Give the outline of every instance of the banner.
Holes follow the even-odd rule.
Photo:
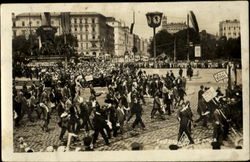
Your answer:
[[[214,89],[213,87],[210,87],[208,90],[203,93],[203,95],[202,95],[206,102],[208,102],[214,98],[217,94],[217,93]]]
[[[185,132],[183,132],[181,136],[179,142],[178,140],[178,145],[184,147],[188,145],[189,145],[190,141],[187,136]]]
[[[195,46],[195,57],[201,57],[201,46],[199,45],[197,46]]]
[[[91,75],[87,76],[85,76],[85,80],[88,81],[92,81],[93,80],[93,76]]]
[[[228,76],[226,72],[227,71],[221,71],[217,73],[213,75],[213,76],[217,83],[218,82],[220,81],[228,78]]]

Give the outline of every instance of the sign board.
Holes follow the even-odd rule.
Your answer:
[[[93,80],[93,76],[91,75],[87,76],[85,76],[85,80],[88,81],[92,81]]]
[[[208,102],[214,98],[217,94],[217,93],[214,89],[213,87],[210,87],[208,90],[203,93],[203,95],[202,95],[206,102]]]
[[[227,78],[228,78],[228,76],[226,72],[227,71],[221,71],[217,73],[213,75],[213,76],[216,81],[217,82],[218,82]]]
[[[200,45],[196,45],[195,48],[195,57],[201,57],[201,46]]]
[[[183,132],[181,136],[179,142],[178,140],[178,145],[183,147],[189,145],[190,142],[185,132]]]

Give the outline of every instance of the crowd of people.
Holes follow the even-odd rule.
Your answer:
[[[43,120],[42,130],[48,133],[51,115],[56,114],[61,131],[58,138],[62,141],[65,141],[64,135],[68,131],[68,135],[66,148],[69,149],[72,141],[78,140],[79,134],[84,130],[85,138],[83,139],[86,145],[87,150],[93,149],[90,145],[95,147],[100,133],[106,145],[110,145],[110,139],[124,133],[124,124],[130,121],[134,115],[135,119],[131,126],[133,128],[140,126],[143,131],[147,128],[142,118],[144,112],[143,108],[145,104],[145,97],[153,97],[153,107],[150,115],[152,119],[165,120],[167,115],[171,115],[173,110],[177,109],[177,118],[180,122],[178,138],[179,141],[184,132],[190,141],[190,145],[194,143],[191,133],[191,124],[193,121],[193,115],[190,103],[186,98],[186,78],[184,77],[182,68],[180,68],[178,76],[175,76],[171,70],[166,75],[161,77],[157,74],[149,75],[146,72],[139,69],[130,64],[124,65],[108,65],[104,63],[90,63],[88,64],[81,64],[78,66],[68,66],[67,69],[63,68],[53,68],[53,67],[38,71],[39,83],[32,82],[30,88],[25,83],[20,91],[13,86],[13,102],[15,126],[19,127],[23,117],[26,113],[29,120],[34,123],[34,117],[33,112],[36,112],[38,120]],[[211,102],[206,102],[202,96],[209,88],[201,86],[201,90],[198,93],[198,113],[200,117],[196,122],[203,121],[203,126],[206,127],[209,121],[214,123],[214,138],[216,142],[222,142],[221,136],[225,137],[229,129],[229,121],[236,124],[238,128],[242,127],[242,115],[241,87],[237,87],[232,91],[225,95],[217,88],[217,95]],[[97,92],[93,86],[93,82],[86,79],[90,74],[96,77],[103,78],[104,84],[107,88],[107,92]],[[83,100],[83,89],[89,89],[90,96],[88,100]],[[105,104],[101,105],[97,99],[100,95],[105,95]],[[190,65],[187,76],[190,76],[192,69]],[[50,79],[51,83],[45,83]],[[223,116],[228,116],[225,120]],[[93,135],[89,130],[93,130]]]

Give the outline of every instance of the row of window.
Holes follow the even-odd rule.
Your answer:
[[[26,26],[32,26],[33,22],[31,21],[30,21],[26,24],[25,25],[25,21],[22,21],[21,25],[22,23],[21,27],[22,25],[23,27]],[[36,25],[39,26],[40,25],[40,21],[36,21]],[[16,23],[14,20],[13,25],[13,27],[16,27]],[[51,21],[51,25],[54,25],[54,21]],[[34,25],[35,25],[35,24],[34,23]]]
[[[89,38],[87,33],[85,36],[85,41],[86,40],[90,39]],[[80,36],[80,40],[83,40],[83,37],[84,35],[81,34]],[[96,38],[96,37],[93,33],[92,38],[94,41]],[[77,35],[74,36],[77,37]]]
[[[82,19],[84,18],[80,18],[79,21],[80,24],[85,23],[87,24],[88,23],[88,19],[86,18]],[[74,18],[74,22],[75,24],[78,23],[77,18]],[[94,25],[95,22],[95,18],[92,18],[91,21]]]
[[[236,34],[234,31],[233,36],[236,36],[237,34],[237,32]],[[231,33],[228,33],[228,36],[231,36]],[[224,36],[226,36],[226,33],[224,33]],[[238,34],[239,35],[240,35],[240,31]]]
[[[85,44],[85,49],[94,48],[98,47],[97,46],[95,42],[90,43],[79,43],[79,45],[80,49],[84,49],[84,44]],[[102,48],[102,45],[101,46]]]
[[[240,27],[232,27],[228,27],[228,30],[234,29],[235,30],[238,28],[239,28],[240,31]],[[224,30],[226,30],[226,27],[224,27]]]
[[[73,28],[72,26],[71,31],[78,31],[79,28],[79,31],[83,31],[84,27],[83,29],[83,26],[78,27],[80,28],[76,27]],[[88,27],[86,26],[85,25],[85,30],[86,32],[89,31]],[[95,27],[92,27],[92,32],[95,32],[96,31]]]

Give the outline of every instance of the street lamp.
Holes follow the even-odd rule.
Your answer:
[[[148,25],[149,27],[153,28],[153,37],[154,41],[153,39],[154,43],[154,59],[155,69],[156,67],[156,44],[155,31],[156,27],[159,27],[161,23],[162,15],[164,13],[158,12],[150,12],[146,14]]]

